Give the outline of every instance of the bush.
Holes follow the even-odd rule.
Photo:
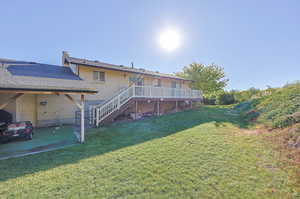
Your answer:
[[[260,115],[259,112],[255,111],[256,110],[252,110],[248,112],[247,112],[244,117],[247,121],[255,121],[259,116]]]
[[[235,99],[233,94],[225,92],[226,93],[222,93],[217,96],[216,100],[216,104],[221,105],[226,105],[233,104],[235,103]]]
[[[235,110],[239,112],[243,112],[248,111],[252,108],[252,103],[251,101],[248,101],[240,103],[234,107]]]
[[[203,103],[207,105],[216,105],[216,97],[215,96],[212,96],[208,97],[204,97],[203,99]]]
[[[290,126],[296,123],[296,120],[291,116],[282,116],[278,118],[275,118],[272,123],[272,127],[277,128],[282,128]]]
[[[259,122],[270,126],[274,128],[282,128],[290,126],[296,123],[300,123],[300,84],[290,84],[282,88],[264,90],[259,93],[253,89],[251,93],[256,93],[256,97],[252,97],[252,100],[240,103],[234,109],[239,112],[240,112],[243,117],[248,120],[254,120],[258,119]],[[258,97],[260,93],[264,93]]]

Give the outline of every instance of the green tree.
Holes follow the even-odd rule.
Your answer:
[[[201,90],[205,96],[209,96],[216,95],[217,92],[223,91],[226,86],[229,79],[226,78],[223,68],[215,64],[205,65],[197,63],[193,63],[188,66],[184,67],[182,72],[176,74],[178,75],[178,76],[192,80],[193,80],[192,87],[192,88]]]

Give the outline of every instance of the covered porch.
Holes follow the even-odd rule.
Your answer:
[[[20,98],[21,102],[22,100],[22,96],[29,95],[48,95],[63,96],[68,102],[73,104],[77,106],[80,111],[81,115],[81,122],[79,132],[76,132],[76,136],[79,143],[84,143],[85,139],[85,122],[83,118],[85,117],[84,115],[85,95],[89,94],[93,94],[97,92],[96,91],[76,89],[62,89],[54,88],[56,89],[44,88],[28,88],[6,87],[0,87],[0,94],[9,94],[10,97],[5,99],[1,99],[0,108],[0,110],[5,110],[5,107],[9,106],[9,104],[14,103]],[[30,103],[33,107],[36,106],[38,105],[33,102]],[[27,104],[21,104],[21,106],[27,106]],[[28,118],[33,118],[30,120],[35,120],[33,116]],[[14,110],[17,111],[13,114],[18,114],[18,110]],[[18,117],[16,117],[15,121],[18,122]],[[37,121],[30,121],[34,123]],[[30,110],[26,112],[30,112]],[[31,111],[34,112],[34,110]],[[76,99],[77,96],[77,101]]]

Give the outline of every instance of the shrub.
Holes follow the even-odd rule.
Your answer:
[[[256,110],[252,110],[248,112],[247,112],[244,117],[247,121],[255,121],[259,116],[260,115],[259,112],[255,111]]]
[[[290,126],[296,123],[296,122],[295,118],[290,115],[288,116],[282,116],[278,118],[275,118],[272,123],[272,126],[275,128],[282,128]]]
[[[203,99],[203,103],[207,105],[216,105],[216,97],[215,96],[212,96],[208,97],[204,97]]]
[[[296,123],[300,123],[300,84],[299,83],[295,84],[291,84],[287,85],[282,88],[273,89],[269,89],[262,91],[258,93],[253,89],[252,93],[256,93],[257,96],[261,93],[265,93],[261,97],[256,97],[252,99],[248,101],[238,104],[234,109],[240,112],[243,117],[248,120],[253,120],[258,119],[259,122],[264,124],[269,125],[275,128],[282,128],[290,126]]]
[[[243,112],[248,111],[252,108],[252,103],[251,101],[248,101],[240,103],[234,107],[235,110],[239,112]]]
[[[234,95],[230,93],[225,92],[220,94],[219,94],[216,99],[216,104],[223,105],[227,105],[236,103],[235,102]]]

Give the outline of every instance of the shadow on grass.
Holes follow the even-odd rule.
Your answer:
[[[247,128],[248,124],[239,118],[237,114],[233,113],[231,109],[217,106],[207,106],[193,110],[166,115],[159,117],[142,120],[129,123],[115,124],[97,129],[91,129],[87,137],[86,144],[76,146],[60,150],[50,152],[42,153],[35,155],[0,161],[0,181],[4,181],[10,179],[20,177],[29,174],[50,169],[63,165],[76,163],[81,160],[113,151],[163,137],[179,132],[186,129],[192,128],[201,124],[213,122],[217,127],[221,127],[225,125],[224,123],[231,123],[241,128]]]

